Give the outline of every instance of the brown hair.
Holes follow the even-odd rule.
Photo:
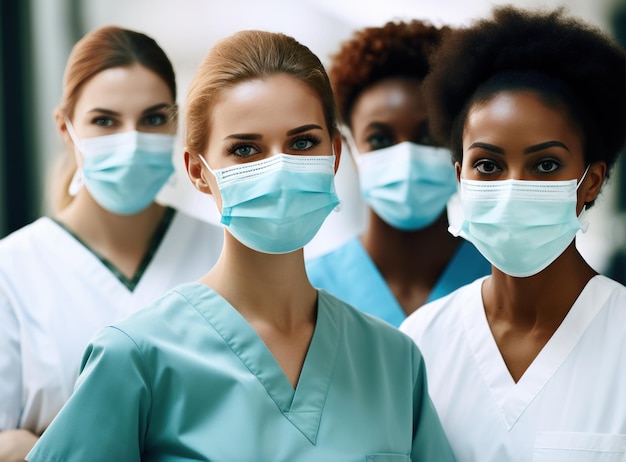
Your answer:
[[[261,79],[277,74],[286,74],[310,86],[320,98],[327,126],[331,135],[337,131],[336,110],[332,90],[325,69],[316,55],[308,48],[286,34],[249,30],[239,32],[217,43],[207,54],[191,82],[186,101],[186,145],[189,152],[196,154],[204,153],[208,145],[210,114],[211,108],[219,99],[223,90],[241,82],[256,79]]]
[[[439,28],[424,21],[415,20],[407,22],[389,22],[381,27],[370,27],[359,30],[348,40],[343,42],[338,52],[332,56],[332,62],[329,72],[343,124],[349,126],[352,109],[356,100],[363,90],[384,79],[392,77],[407,77],[423,80],[429,72],[429,57],[440,41],[443,34],[451,30],[446,26]]]
[[[95,30],[89,33],[76,43],[69,56],[64,75],[62,100],[58,108],[58,113],[68,119],[72,119],[74,110],[81,93],[82,88],[92,77],[105,70],[118,67],[127,67],[138,64],[152,71],[163,79],[170,90],[174,101],[176,100],[176,86],[175,75],[172,64],[164,52],[154,39],[142,33],[113,26],[107,26]],[[52,207],[54,211],[59,211],[69,204],[72,199],[67,192],[70,181],[76,169],[76,165],[73,153],[68,153],[62,160],[58,170],[55,174],[56,182],[53,189]]]

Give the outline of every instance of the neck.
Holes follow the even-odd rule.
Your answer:
[[[482,295],[486,313],[490,324],[502,322],[528,330],[539,327],[555,331],[569,311],[589,280],[597,274],[584,260],[573,243],[547,268],[534,276],[523,278],[517,278],[505,274],[494,267],[492,274],[485,282],[482,289]]]
[[[360,238],[367,252],[381,272],[386,280],[392,279],[409,283],[422,280],[434,284],[462,241],[450,235],[447,230],[448,224],[447,217],[444,212],[431,226],[415,231],[406,232],[391,227],[370,210],[369,223],[367,228]]]
[[[234,238],[229,232],[225,230],[225,239],[221,255],[213,269],[200,280],[221,295],[251,323],[258,321],[269,322],[283,330],[288,330],[304,322],[311,322],[315,317],[317,302],[317,291],[312,287],[307,278],[304,263],[304,255],[302,249],[286,254],[275,255],[258,252],[246,247]]]
[[[95,249],[102,247],[128,251],[132,253],[145,250],[156,229],[163,218],[166,208],[158,204],[154,203],[144,210],[136,214],[130,215],[120,215],[114,214],[104,209],[94,201],[88,193],[81,191],[70,204],[55,217],[91,247]]]

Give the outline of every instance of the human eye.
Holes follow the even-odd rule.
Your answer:
[[[250,144],[246,143],[236,143],[228,148],[228,153],[236,156],[243,157],[248,157],[255,154],[259,153],[260,151]]]
[[[382,149],[391,146],[395,144],[395,142],[392,136],[388,134],[380,132],[370,134],[365,141],[369,145],[370,151]]]
[[[115,120],[110,117],[104,116],[99,116],[92,119],[92,124],[93,124],[99,127],[110,127],[115,125]]]
[[[550,173],[555,172],[559,168],[561,164],[557,160],[553,159],[543,159],[534,167],[541,173]]]
[[[490,159],[480,159],[474,163],[474,167],[480,175],[490,175],[502,171],[496,162]]]
[[[153,113],[155,114],[150,114],[146,116],[142,119],[142,124],[148,126],[154,127],[163,125],[168,122],[168,118],[166,114],[160,113]]]
[[[311,135],[307,135],[305,136],[299,137],[292,141],[290,148],[296,151],[302,151],[309,150],[316,146],[317,146],[321,143],[321,139],[319,137]]]

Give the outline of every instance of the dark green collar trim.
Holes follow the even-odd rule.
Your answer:
[[[146,269],[152,260],[164,237],[171,223],[176,212],[172,207],[167,207],[164,215],[153,235],[151,239],[146,253],[142,259],[138,268],[133,277],[129,279],[123,274],[109,261],[101,255],[92,249],[79,237],[70,229],[61,222],[54,218],[50,218],[66,231],[95,256],[99,259],[101,263],[109,269],[116,277],[124,285],[132,292],[140,281]]]

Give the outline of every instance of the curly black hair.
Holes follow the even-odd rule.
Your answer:
[[[414,20],[407,22],[389,22],[381,27],[368,27],[355,32],[353,36],[342,44],[338,52],[331,56],[331,65],[328,73],[333,87],[341,121],[350,127],[350,116],[355,102],[361,92],[378,81],[391,77],[410,77],[423,80],[429,71],[429,56],[440,42],[442,34],[448,31],[448,26],[439,28],[422,21]]]
[[[564,108],[581,130],[584,136],[586,162],[605,161],[609,171],[624,146],[626,133],[626,53],[602,32],[578,19],[566,16],[562,8],[548,12],[524,10],[508,6],[494,9],[492,18],[479,20],[469,27],[457,29],[446,35],[437,51],[432,57],[432,69],[424,84],[426,102],[433,134],[452,149],[456,161],[462,161],[462,133],[468,111],[474,103],[484,102],[499,91],[527,89],[536,92],[547,104]]]

